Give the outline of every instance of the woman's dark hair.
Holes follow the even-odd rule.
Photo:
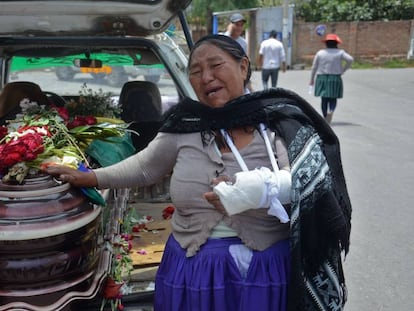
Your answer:
[[[247,76],[244,82],[244,86],[248,85],[251,75],[251,70],[250,61],[246,54],[244,50],[239,43],[230,37],[225,35],[215,34],[213,35],[208,35],[203,37],[196,42],[192,48],[189,57],[188,63],[190,64],[192,59],[193,52],[200,46],[205,43],[209,43],[214,45],[222,50],[227,53],[239,63],[243,58],[247,58],[248,62],[248,71]]]
[[[326,43],[326,47],[329,48],[337,48],[338,46],[338,42],[334,40],[327,40]]]

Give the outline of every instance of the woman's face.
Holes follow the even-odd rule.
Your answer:
[[[222,107],[229,101],[238,97],[244,94],[244,82],[247,76],[248,70],[248,59],[244,57],[240,63],[226,52],[212,44],[206,42],[198,47],[193,52],[189,68],[189,80],[199,100],[203,103],[211,107]]]

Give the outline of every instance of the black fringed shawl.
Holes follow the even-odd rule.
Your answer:
[[[186,133],[195,132],[206,133],[223,128],[227,129],[245,126],[256,126],[262,122],[286,141],[292,176],[292,187],[290,239],[292,268],[289,289],[289,311],[324,310],[341,310],[346,300],[346,288],[342,269],[341,252],[348,253],[351,224],[351,207],[341,163],[339,141],[330,127],[314,109],[302,98],[293,92],[278,88],[244,95],[220,108],[212,108],[190,99],[186,99],[166,113],[166,119],[160,131]]]

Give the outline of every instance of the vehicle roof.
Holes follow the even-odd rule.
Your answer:
[[[190,4],[191,0],[113,0],[109,1],[75,0],[68,1],[64,0],[31,0],[21,1],[17,0],[11,1],[0,1],[0,35],[50,36],[86,36],[90,35],[99,36],[145,36],[165,31],[173,18]]]
[[[72,55],[86,50],[84,49],[112,49],[118,51],[123,48],[144,50],[150,48],[157,49],[157,45],[151,40],[147,38],[135,37],[124,37],[120,38],[106,37],[79,37],[75,36],[69,37],[19,37],[0,38],[0,50],[3,55],[11,54],[15,56],[36,56],[40,57],[55,56],[61,56]]]

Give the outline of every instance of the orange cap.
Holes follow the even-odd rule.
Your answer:
[[[331,41],[335,41],[339,44],[343,43],[342,42],[342,40],[335,34],[327,34],[325,38],[325,39],[322,40],[322,42]]]

